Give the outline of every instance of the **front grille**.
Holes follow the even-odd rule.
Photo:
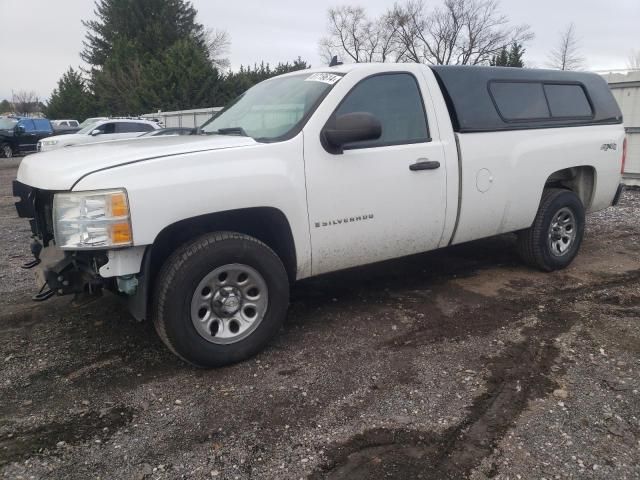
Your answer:
[[[41,240],[44,246],[48,246],[49,242],[53,239],[53,219],[52,215],[53,197],[54,192],[34,188],[14,180],[13,183],[13,196],[20,198],[15,204],[18,216],[22,218],[28,218],[31,228],[33,234]]]

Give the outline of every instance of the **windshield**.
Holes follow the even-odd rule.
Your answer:
[[[92,122],[94,123],[90,123],[76,133],[79,134],[87,134],[94,130],[97,126],[97,123],[99,122]]]
[[[83,128],[91,124],[95,124],[96,122],[105,119],[103,118],[88,118],[81,122],[79,126],[81,128]]]
[[[284,136],[298,127],[301,123],[340,78],[342,74],[330,73],[308,73],[291,76],[277,77],[260,83],[249,89],[218,115],[203,125],[201,129],[204,134],[225,134],[246,135],[260,141],[274,140]]]
[[[0,118],[0,129],[12,130],[17,123],[17,121],[12,119],[2,118]]]

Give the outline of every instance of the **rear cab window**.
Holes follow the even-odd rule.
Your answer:
[[[491,81],[489,85],[489,90],[494,103],[500,117],[506,122],[571,119],[580,118],[590,118],[594,115],[591,104],[583,87],[578,84],[574,84],[516,81]]]
[[[577,84],[544,84],[544,90],[549,103],[552,118],[566,118],[589,117],[593,117],[593,111],[583,87]]]

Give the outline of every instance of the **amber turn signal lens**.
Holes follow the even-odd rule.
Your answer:
[[[127,222],[123,222],[121,223],[117,223],[110,225],[110,231],[111,243],[114,245],[128,244],[132,242],[132,234],[130,224]]]
[[[118,192],[110,195],[111,203],[111,217],[122,217],[128,215],[128,208],[126,196],[124,192]]]

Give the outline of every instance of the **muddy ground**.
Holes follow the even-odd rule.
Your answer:
[[[18,268],[28,257],[28,226],[15,216],[10,189],[18,161],[1,160],[0,171],[0,474],[3,478],[112,479],[220,478],[225,479],[412,479],[471,478],[476,479],[639,478],[640,469],[640,192],[626,192],[620,207],[589,216],[587,234],[581,253],[570,269],[547,275],[522,266],[514,252],[514,237],[509,235],[302,282],[293,288],[291,312],[280,336],[259,356],[242,364],[211,371],[191,369],[168,353],[148,323],[136,323],[112,295],[80,308],[70,307],[68,298],[55,298],[43,304],[32,304],[33,274]]]

